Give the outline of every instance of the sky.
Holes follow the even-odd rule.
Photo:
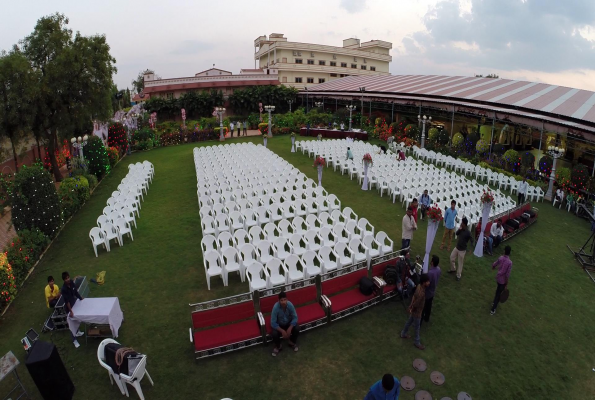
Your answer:
[[[71,29],[85,35],[105,34],[118,70],[114,80],[119,88],[131,87],[131,82],[141,70],[150,68],[163,78],[190,76],[213,66],[238,73],[241,68],[254,68],[254,39],[261,35],[281,32],[291,41],[341,46],[343,38],[356,37],[364,41],[377,39],[392,42],[390,73],[395,74],[428,74],[469,76],[494,73],[503,78],[535,81],[595,91],[595,0],[302,0],[298,2],[285,0],[252,2],[241,0],[210,1],[200,0],[139,1],[39,0],[12,1],[0,0],[3,17],[0,26],[0,49],[7,50],[31,32],[40,17],[59,12],[69,17]]]

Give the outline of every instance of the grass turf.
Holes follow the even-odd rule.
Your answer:
[[[94,277],[98,271],[107,271],[105,286],[91,285],[91,297],[118,296],[125,316],[118,341],[148,355],[148,369],[155,382],[154,388],[143,379],[143,391],[147,398],[255,399],[276,398],[363,398],[369,387],[386,372],[414,377],[417,386],[413,392],[402,392],[401,399],[412,399],[416,390],[427,389],[436,399],[466,391],[476,398],[554,398],[577,399],[594,398],[593,361],[589,351],[590,335],[595,329],[594,284],[578,266],[565,244],[579,247],[589,235],[588,223],[542,202],[538,223],[507,243],[513,247],[510,301],[500,306],[495,317],[488,312],[496,287],[491,264],[496,257],[478,258],[468,254],[460,283],[447,273],[449,253],[435,244],[432,252],[440,256],[443,273],[436,294],[431,322],[422,327],[423,352],[414,348],[411,341],[398,338],[407,317],[403,304],[393,300],[300,336],[300,353],[284,351],[275,359],[270,356],[271,346],[259,346],[196,362],[188,338],[190,311],[188,304],[245,292],[248,284],[240,282],[238,275],[230,275],[230,287],[223,287],[220,278],[212,278],[211,291],[207,291],[200,247],[200,225],[191,144],[137,153],[124,159],[99,186],[92,197],[66,226],[0,322],[0,356],[11,349],[23,364],[18,369],[27,389],[37,398],[41,398],[24,367],[25,356],[19,341],[31,326],[38,330],[49,314],[42,294],[47,275],[53,275],[59,283],[62,271]],[[96,259],[88,235],[109,196],[127,172],[127,164],[147,159],[155,165],[155,179],[143,203],[138,228],[133,230],[134,242],[126,238],[124,248],[113,244],[110,254],[102,250]],[[76,387],[75,398],[112,399],[121,395],[96,360],[97,338],[75,350],[66,331],[41,335],[41,340],[54,341]],[[322,185],[362,217],[366,217],[379,230],[385,230],[398,246],[403,208],[373,191],[363,192],[355,182],[325,168]],[[277,137],[269,140],[269,147],[316,181],[312,160],[300,152],[290,153],[290,137]],[[421,222],[412,242],[413,253],[422,255],[425,244],[425,222]],[[429,374],[436,369],[446,376],[446,382],[441,388],[430,383]],[[414,372],[412,361],[420,356],[429,364],[426,373]],[[7,392],[14,379],[9,377],[0,383],[0,393]],[[260,138],[240,139],[260,143]],[[435,241],[441,239],[441,227]]]

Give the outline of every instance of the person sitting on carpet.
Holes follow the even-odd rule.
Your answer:
[[[272,356],[276,356],[281,350],[281,338],[288,339],[289,345],[296,352],[298,351],[297,340],[299,333],[298,316],[294,306],[287,298],[287,294],[283,291],[278,294],[279,301],[274,306],[271,315],[272,338],[275,345]]]
[[[47,280],[48,284],[45,288],[45,292],[46,304],[47,308],[54,308],[59,299],[60,295],[60,290],[55,283],[53,276],[48,276]]]

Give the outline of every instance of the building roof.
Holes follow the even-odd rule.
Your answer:
[[[372,96],[376,94],[390,94],[394,97],[400,97],[412,99],[441,101],[451,103],[462,103],[483,108],[497,107],[498,112],[509,110],[514,113],[530,116],[555,118],[570,122],[569,125],[586,124],[591,127],[595,127],[595,93],[591,91],[541,83],[515,80],[456,76],[418,75],[392,75],[390,76],[351,76],[308,87],[308,92],[359,92],[359,87],[365,87],[364,96]]]
[[[232,72],[213,67],[203,71],[196,73],[195,76],[206,73],[210,71],[217,71],[224,72],[228,74],[232,74]]]

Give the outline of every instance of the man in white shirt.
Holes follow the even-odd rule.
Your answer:
[[[564,198],[564,191],[559,187],[556,191],[556,199],[561,203]]]
[[[234,126],[234,122],[230,122],[230,129],[231,137],[233,137],[234,130],[235,124]]]
[[[409,248],[413,233],[417,229],[417,225],[413,216],[413,209],[410,205],[407,209],[406,215],[403,217],[402,224],[402,249]]]
[[[496,224],[492,223],[490,231],[490,235],[487,239],[488,243],[488,253],[491,257],[494,245],[496,247],[502,242],[504,229],[502,225],[502,221],[499,219]]]
[[[528,184],[526,181],[526,177],[524,177],[522,182],[519,183],[518,190],[518,201],[517,205],[522,205],[525,201],[528,188]]]

